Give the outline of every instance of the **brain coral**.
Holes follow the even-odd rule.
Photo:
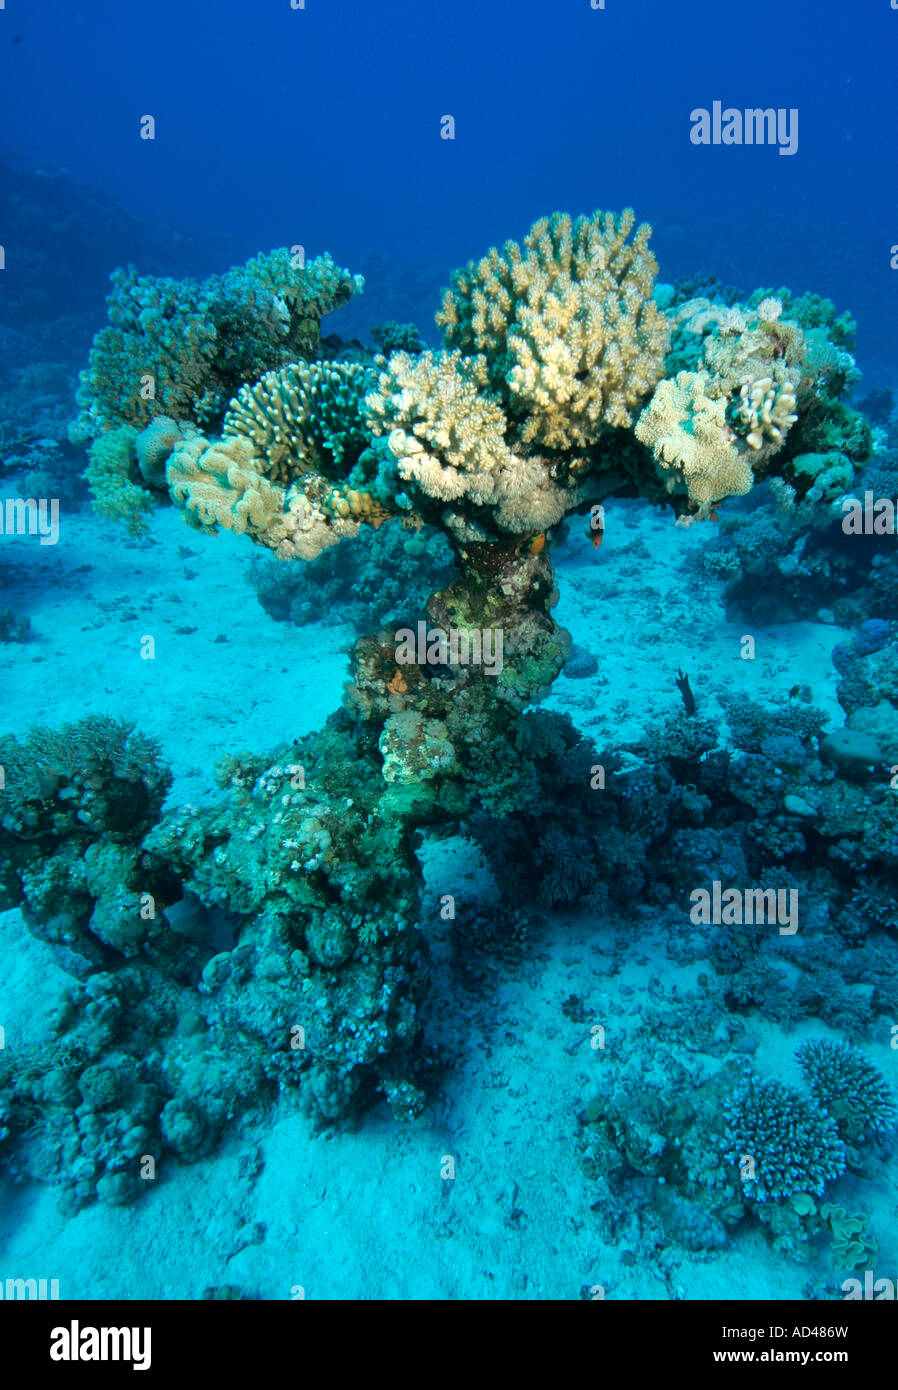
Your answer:
[[[559,449],[581,447],[596,440],[605,426],[629,427],[635,410],[661,377],[668,340],[667,322],[651,296],[658,263],[647,247],[652,228],[643,223],[629,240],[636,220],[630,208],[619,215],[597,212],[590,217],[557,214],[534,223],[522,246],[512,240],[454,273],[437,320],[450,347],[485,356],[490,383],[514,421],[521,441]]]

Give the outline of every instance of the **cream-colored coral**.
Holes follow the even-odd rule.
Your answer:
[[[313,474],[287,489],[265,477],[264,464],[254,453],[251,442],[235,436],[211,442],[199,435],[178,443],[169,460],[166,477],[173,502],[184,509],[188,521],[201,529],[214,530],[219,526],[250,537],[285,559],[311,560],[329,546],[358,533],[359,523],[354,517],[328,512],[329,487],[324,480]]]
[[[770,376],[742,384],[736,406],[736,415],[745,428],[744,438],[751,449],[760,451],[767,442],[780,446],[791,425],[797,421],[795,392],[791,383],[787,381],[778,386]]]
[[[185,510],[188,519],[199,528],[213,530],[220,526],[239,534],[248,533],[259,540],[270,531],[283,511],[285,490],[273,484],[261,473],[251,443],[237,438],[211,443],[199,435],[175,445],[165,472],[173,501]]]
[[[156,417],[135,437],[134,444],[138,466],[143,479],[152,487],[162,489],[166,488],[166,465],[173,448],[185,436],[196,433],[195,428],[188,422],[179,423],[170,417],[162,415]]]
[[[605,426],[630,427],[634,410],[643,402],[661,376],[669,335],[665,317],[651,297],[657,264],[647,245],[652,229],[643,223],[629,240],[636,220],[629,208],[619,218],[608,212],[574,219],[559,213],[534,223],[522,246],[511,241],[455,273],[437,319],[448,344],[469,356],[484,354],[490,386],[500,394],[521,441],[555,449],[577,448],[595,442]]]
[[[753,484],[753,472],[748,453],[727,421],[727,398],[708,394],[712,384],[706,373],[681,372],[675,379],[666,379],[659,384],[648,407],[642,412],[635,429],[637,439],[651,449],[668,491],[687,495],[700,517],[707,517],[715,503],[728,496],[745,495]]]
[[[387,435],[401,481],[412,484],[427,497],[449,504],[464,501],[475,508],[488,509],[498,529],[518,533],[540,531],[558,522],[576,499],[574,492],[553,477],[551,462],[540,457],[521,457],[509,448],[505,439],[507,420],[500,406],[480,392],[486,384],[486,365],[482,356],[467,360],[458,352],[425,352],[414,358],[405,353],[395,353],[379,379],[378,389],[368,395],[369,424],[375,434]],[[445,513],[450,518],[457,509]]]
[[[763,322],[772,323],[776,322],[782,315],[783,311],[783,305],[781,300],[772,296],[768,296],[761,300],[758,306],[757,311],[758,318]]]

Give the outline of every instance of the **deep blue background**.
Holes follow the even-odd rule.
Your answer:
[[[860,317],[860,352],[898,362],[897,273],[889,271],[888,250],[898,239],[896,160],[898,19],[888,0],[758,0],[750,5],[664,0],[607,0],[605,11],[593,11],[588,0],[306,0],[306,10],[292,11],[288,0],[103,0],[8,0],[0,16],[0,146],[60,164],[78,178],[119,194],[133,213],[182,225],[236,256],[299,241],[311,255],[327,247],[347,266],[369,249],[449,267],[507,237],[520,237],[534,218],[559,207],[575,212],[629,205],[653,224],[663,280],[704,268],[741,287],[787,284],[828,294]],[[697,148],[689,142],[689,111],[718,99],[726,105],[799,108],[799,153],[789,159],[768,148]],[[156,141],[138,139],[139,116],[156,116]],[[456,140],[440,140],[440,116],[456,116]]]

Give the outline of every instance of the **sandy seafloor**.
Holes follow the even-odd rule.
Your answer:
[[[648,1265],[632,1258],[625,1236],[613,1247],[601,1243],[593,1185],[579,1166],[576,1117],[595,1090],[596,1067],[614,1065],[615,1036],[652,1051],[639,1020],[650,990],[685,993],[708,962],[675,963],[666,946],[684,926],[680,907],[660,915],[634,903],[631,913],[603,921],[577,912],[536,913],[520,960],[496,968],[478,993],[461,988],[432,893],[421,920],[434,954],[434,980],[425,1012],[427,1039],[447,1046],[455,1058],[430,1109],[413,1125],[399,1125],[382,1106],[351,1130],[317,1135],[289,1097],[275,1111],[245,1119],[216,1156],[187,1167],[171,1163],[144,1197],[126,1210],[96,1205],[63,1219],[54,1189],[0,1182],[0,1277],[58,1277],[63,1298],[198,1298],[209,1285],[232,1284],[261,1299],[315,1298],[580,1298],[584,1286],[602,1285],[609,1299],[796,1299],[846,1276],[823,1263],[803,1265],[774,1250],[757,1224],[740,1227],[723,1251],[698,1255],[670,1247]],[[229,535],[211,539],[187,529],[173,511],[157,513],[149,538],[132,542],[85,512],[64,516],[57,548],[4,538],[35,579],[8,599],[33,622],[29,644],[0,647],[3,728],[22,736],[33,723],[56,724],[98,711],[133,719],[159,742],[175,776],[171,802],[197,801],[213,793],[212,766],[222,751],[267,748],[316,728],[340,700],[351,634],[335,612],[302,629],[276,622],[264,614],[244,576],[253,548]],[[645,724],[677,709],[676,668],[689,670],[704,715],[719,710],[718,695],[730,689],[773,703],[800,679],[841,726],[830,650],[846,634],[828,621],[759,629],[756,660],[740,660],[741,625],[726,620],[720,588],[683,572],[682,556],[707,538],[706,528],[677,529],[670,514],[625,503],[609,506],[604,544],[595,551],[577,530],[557,569],[562,598],[555,615],[600,662],[596,677],[558,680],[548,703],[597,740],[636,738]],[[0,915],[0,1017],[9,1039],[39,1037],[64,976],[45,945],[27,934],[17,911]],[[753,1014],[721,1017],[721,1028],[738,1030],[759,1071],[795,1080],[793,1048],[802,1036],[829,1030],[805,1024],[788,1033]],[[489,896],[463,841],[431,846],[425,857],[432,889]],[[860,1201],[880,1242],[879,1272],[898,1274],[896,1191],[865,1182]],[[588,1030],[562,1013],[561,1002],[574,993],[592,1014],[613,1020],[604,1055],[591,1050]],[[440,1178],[443,1154],[456,1157],[455,1182]],[[156,638],[155,661],[139,659],[144,635]],[[882,1064],[882,1050],[865,1042],[865,1050]]]

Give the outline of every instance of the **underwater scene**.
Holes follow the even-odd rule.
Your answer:
[[[898,216],[896,0],[667,5],[660,0],[459,0],[444,9],[398,0],[274,0],[123,7],[119,1],[0,3],[0,1299],[109,1300],[848,1301],[895,1298],[898,1269]]]

